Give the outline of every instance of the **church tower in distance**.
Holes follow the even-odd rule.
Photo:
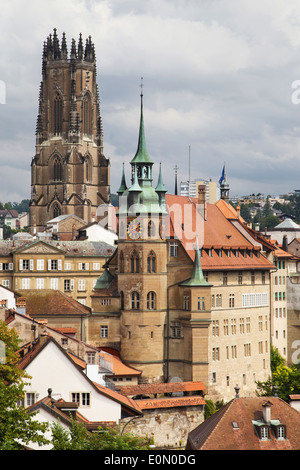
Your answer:
[[[98,206],[110,202],[110,164],[103,152],[103,139],[98,88],[96,81],[96,68],[95,49],[90,36],[84,44],[81,33],[77,45],[73,38],[69,56],[64,32],[60,43],[55,28],[44,44],[42,64],[42,79],[40,87],[39,102],[36,132],[36,154],[32,160],[31,173],[30,227],[32,232],[45,226],[46,222],[60,215],[74,214],[89,223],[98,219],[96,215]]]

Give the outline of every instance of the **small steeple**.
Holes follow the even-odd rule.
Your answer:
[[[117,192],[117,193],[120,197],[124,192],[125,191],[127,190],[126,179],[125,180],[125,175],[124,162],[123,164],[123,170],[122,175],[121,184]]]
[[[158,182],[155,190],[159,197],[159,204],[161,205],[165,205],[165,195],[167,191],[167,190],[163,182],[161,168],[161,162],[160,164],[159,173]]]
[[[78,59],[81,60],[83,59],[83,54],[84,52],[82,38],[82,34],[81,32],[79,36],[78,49]]]
[[[62,59],[67,60],[68,55],[67,48],[67,44],[65,32],[63,32],[62,41],[61,51],[61,55]]]
[[[191,278],[179,284],[182,286],[191,286],[189,287],[205,286],[209,287],[210,285],[205,279],[203,273],[201,265],[200,256],[200,252],[198,242],[198,235],[196,239],[195,257],[193,270]]]

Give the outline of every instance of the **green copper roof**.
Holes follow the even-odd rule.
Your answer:
[[[137,192],[141,192],[142,190],[140,186],[138,181],[136,169],[135,169],[134,173],[134,177],[132,186],[129,189],[130,192],[134,192],[133,191]]]
[[[111,283],[114,277],[106,268],[105,270],[98,278],[94,287],[95,291],[97,289],[107,289]]]
[[[144,127],[143,108],[143,96],[141,93],[141,110],[140,125],[139,134],[138,147],[136,153],[134,157],[131,161],[131,163],[153,163],[147,151],[146,146]]]
[[[195,258],[193,270],[191,278],[179,284],[182,286],[191,286],[189,287],[205,286],[209,287],[210,285],[205,279],[203,273],[201,265],[200,256],[200,252],[198,244],[198,236],[197,239],[195,251]]]
[[[123,171],[122,176],[121,183],[120,187],[117,192],[118,194],[122,194],[127,188],[125,177],[124,164],[123,162]]]
[[[167,190],[163,182],[162,178],[161,167],[161,162],[160,164],[159,175],[158,179],[158,183],[156,188],[156,192],[167,192]]]

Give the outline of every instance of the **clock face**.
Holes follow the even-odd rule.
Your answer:
[[[128,223],[127,229],[127,233],[130,239],[137,239],[141,237],[142,235],[142,229],[141,222],[137,222],[134,220],[132,220],[132,221]]]

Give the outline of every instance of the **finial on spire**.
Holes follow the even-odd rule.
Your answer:
[[[141,90],[141,97],[143,97],[143,85],[144,87],[143,82],[143,77],[141,77],[141,82],[140,86]]]

